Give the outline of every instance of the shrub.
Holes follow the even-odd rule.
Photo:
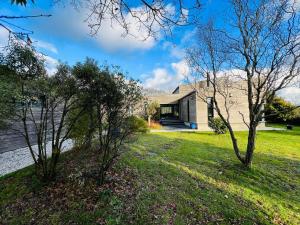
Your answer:
[[[218,117],[219,118],[213,118],[209,121],[209,125],[213,130],[216,134],[225,134],[227,132],[227,128],[225,124],[222,120],[222,119]]]
[[[145,133],[149,131],[149,129],[146,121],[142,118],[135,116],[131,116],[127,119],[127,123],[126,125],[129,130],[134,133]]]
[[[150,127],[152,129],[160,130],[161,128],[162,127],[160,123],[153,120],[151,120]]]
[[[265,117],[268,122],[277,123],[290,123],[295,124],[299,123],[300,119],[300,111],[298,107],[292,103],[287,101],[282,98],[278,97],[275,97],[271,103],[266,104],[265,111]]]

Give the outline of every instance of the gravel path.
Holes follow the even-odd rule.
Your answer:
[[[24,147],[26,148],[21,148],[11,151],[5,152],[1,154],[0,155],[0,177],[4,175],[18,170],[26,167],[33,164],[34,163],[29,150],[28,147]],[[72,140],[68,140],[64,142],[63,147],[63,152],[71,149],[73,145]],[[50,141],[47,145],[48,155],[50,155],[51,151],[51,145]],[[34,151],[38,152],[37,151],[37,145],[33,146]]]

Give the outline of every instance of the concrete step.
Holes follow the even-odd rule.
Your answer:
[[[163,125],[184,125],[184,122],[180,120],[164,119],[166,120],[162,120],[159,122]]]

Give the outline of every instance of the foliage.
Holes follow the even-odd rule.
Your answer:
[[[211,127],[216,134],[225,134],[227,132],[227,128],[225,124],[221,118],[217,117],[218,118],[214,118],[210,119],[209,123],[209,127]]]
[[[158,102],[154,101],[152,102],[151,102],[147,105],[146,110],[146,116],[149,117],[150,115],[150,118],[156,121],[158,121],[160,118],[160,104]]]
[[[131,116],[127,118],[126,117],[125,125],[123,126],[128,127],[126,128],[132,131],[130,132],[137,133],[147,133],[149,130],[147,123],[144,119],[136,116]]]
[[[17,43],[13,43],[7,47],[7,53],[4,58],[3,63],[5,65],[11,70],[15,72],[19,77],[18,79],[22,82],[25,82],[26,80],[30,80],[45,76],[46,72],[44,66],[44,59],[30,47],[28,46],[24,46],[21,44]]]
[[[279,97],[275,97],[272,102],[266,105],[265,112],[265,116],[267,121],[272,122],[281,122],[292,121],[295,119],[300,118],[300,112],[299,107],[298,107],[293,104],[289,102],[284,100],[284,99]]]
[[[45,71],[43,58],[31,48],[18,43],[13,43],[8,49],[1,63],[15,73],[15,82],[19,84],[18,89],[19,94],[14,107],[16,114],[13,119],[14,122],[21,122],[23,128],[19,131],[24,137],[35,165],[36,173],[41,180],[49,180],[54,178],[56,173],[56,168],[62,148],[63,144],[69,137],[70,130],[73,123],[77,120],[82,111],[78,111],[77,116],[68,121],[70,126],[66,127],[66,119],[69,112],[74,110],[76,99],[74,97],[76,93],[76,81],[70,72],[70,68],[66,65],[62,64],[58,66],[56,75],[48,77]],[[51,150],[47,149],[48,142],[51,142]],[[32,149],[34,144],[37,144],[37,150]]]
[[[87,144],[88,135],[89,125],[90,123],[89,114],[85,112],[83,112],[79,119],[76,122],[70,132],[70,138],[75,142],[75,146],[79,147],[83,147],[83,146],[87,147],[91,146]],[[73,119],[78,113],[78,111],[81,109],[77,108],[79,109],[75,109],[71,112],[69,114],[67,119],[68,121]],[[69,121],[68,124],[70,124]]]
[[[79,145],[85,146],[87,148],[91,147],[93,137],[96,131],[95,116],[96,118],[96,104],[95,97],[97,94],[95,91],[95,84],[93,80],[99,73],[99,67],[95,60],[87,58],[84,63],[77,63],[72,69],[72,73],[76,79],[79,91],[76,95],[77,97],[79,106],[77,110],[82,110],[83,114],[82,115],[71,130],[71,134],[72,138],[75,138],[75,142]],[[72,116],[73,112],[69,115]]]
[[[48,77],[45,72],[43,61],[35,51],[29,47],[18,44],[10,46],[7,53],[3,58],[2,62],[4,67],[14,72],[16,81],[20,82],[20,89],[19,106],[13,108],[18,109],[15,119],[22,122],[24,136],[35,165],[37,175],[44,180],[52,180],[56,174],[56,166],[60,157],[63,144],[67,139],[74,138],[78,145],[83,145],[89,150],[93,137],[97,137],[98,154],[100,159],[99,165],[100,183],[104,181],[105,172],[109,169],[114,160],[120,153],[120,148],[124,141],[134,133],[147,131],[144,121],[131,115],[132,110],[141,100],[141,90],[136,81],[127,79],[117,68],[99,67],[93,59],[88,59],[83,63],[78,63],[71,69],[68,65],[62,64],[58,65],[57,70],[54,76]],[[33,124],[35,139],[37,143],[32,142],[30,123]],[[51,151],[47,150],[47,142],[51,142]],[[36,152],[33,148],[34,143],[39,147]]]
[[[104,183],[105,172],[109,169],[116,157],[118,157],[120,153],[120,148],[125,140],[137,131],[142,131],[141,121],[130,116],[131,111],[140,101],[142,97],[140,88],[135,80],[129,80],[121,73],[117,67],[99,67],[96,61],[88,58],[84,63],[77,63],[73,69],[73,73],[78,80],[79,89],[78,96],[79,102],[84,102],[82,110],[89,115],[84,122],[87,128],[87,143],[91,143],[92,137],[97,136],[96,143],[98,150],[100,161],[99,175],[100,183]]]
[[[8,125],[8,121],[14,117],[15,115],[15,99],[19,98],[18,97],[18,94],[17,81],[15,73],[7,68],[6,66],[0,65],[0,129],[4,128]]]

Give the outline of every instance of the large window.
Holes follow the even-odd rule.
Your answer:
[[[161,114],[164,114],[162,115],[167,114],[172,114],[172,106],[165,106],[161,107]]]
[[[208,116],[208,120],[211,120],[214,116],[213,97],[207,97],[207,104]]]

